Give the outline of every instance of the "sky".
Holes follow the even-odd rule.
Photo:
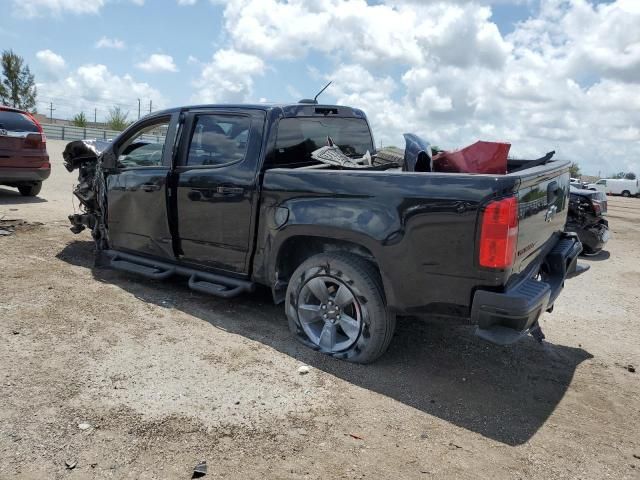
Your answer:
[[[333,82],[320,101],[362,108],[368,115],[377,144],[403,146],[402,132],[416,133],[442,148],[459,148],[479,139],[512,143],[511,154],[523,158],[536,158],[553,149],[558,157],[578,162],[585,174],[606,176],[620,171],[640,173],[640,0],[202,0],[2,0],[4,8],[0,20],[0,50],[10,49],[23,57],[35,75],[38,91],[38,112],[47,114],[52,103],[55,117],[68,118],[81,111],[100,122],[115,104],[128,112],[131,120],[138,118],[138,98],[142,115],[152,110],[189,104],[243,102],[294,102],[313,95],[329,81]]]

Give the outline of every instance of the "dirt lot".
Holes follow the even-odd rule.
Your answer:
[[[62,142],[49,142],[55,170],[38,199],[24,199],[11,189],[0,187],[0,218],[24,220],[13,235],[0,237],[0,386],[0,478],[189,478],[196,462],[207,460],[210,478],[614,478],[640,478],[640,373],[629,372],[627,365],[640,366],[640,199],[609,199],[612,234],[607,253],[585,261],[592,270],[568,283],[553,312],[541,320],[548,342],[541,346],[530,338],[508,349],[489,345],[473,336],[471,328],[434,321],[402,319],[388,354],[372,366],[349,365],[306,350],[290,337],[282,309],[272,305],[267,291],[227,301],[193,293],[180,281],[160,283],[93,266],[92,244],[88,232],[76,237],[67,230],[66,215],[73,211],[70,191],[74,178],[61,167]],[[304,363],[312,367],[308,375],[299,375],[296,369]]]

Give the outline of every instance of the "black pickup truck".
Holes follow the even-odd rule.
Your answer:
[[[386,351],[393,334],[397,315],[436,314],[468,319],[482,338],[501,344],[512,343],[528,333],[541,337],[537,318],[552,309],[566,278],[576,270],[576,259],[582,248],[575,234],[564,233],[569,191],[569,163],[545,158],[540,161],[510,160],[504,175],[444,173],[411,171],[417,157],[431,157],[431,149],[405,151],[405,161],[362,168],[345,168],[316,161],[311,154],[331,139],[345,155],[355,158],[377,150],[364,112],[349,107],[305,103],[288,105],[212,105],[178,108],[154,113],[132,125],[108,145],[71,142],[63,154],[69,171],[79,168],[79,183],[75,190],[84,212],[69,215],[74,233],[90,227],[100,257],[114,268],[156,279],[182,274],[192,289],[227,298],[252,291],[257,283],[271,288],[275,302],[284,304],[291,332],[305,344],[324,353],[353,362],[370,363]]]

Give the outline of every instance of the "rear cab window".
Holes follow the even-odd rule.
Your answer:
[[[311,157],[312,152],[328,144],[328,136],[348,157],[362,157],[369,150],[372,154],[374,150],[372,137],[366,120],[359,118],[327,117],[294,117],[281,119],[278,126],[275,153],[266,168],[294,168],[317,163]]]
[[[0,130],[4,130],[12,132],[29,132],[38,133],[39,131],[37,125],[25,114],[18,112],[4,110],[0,110]]]

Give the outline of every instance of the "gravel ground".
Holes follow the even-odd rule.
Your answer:
[[[401,319],[389,352],[374,365],[358,366],[327,358],[301,347],[290,337],[282,308],[273,306],[266,290],[229,301],[192,293],[182,281],[155,282],[107,269],[94,268],[90,234],[71,235],[65,217],[74,210],[70,192],[74,177],[63,169],[60,154],[65,142],[49,141],[54,170],[38,199],[24,199],[11,189],[0,187],[0,219],[23,219],[12,236],[0,237],[0,406],[0,478],[137,478],[190,478],[194,466],[203,459],[208,462],[208,478],[537,478],[640,478],[640,376],[627,366],[640,366],[640,199],[610,198],[609,209],[612,237],[603,255],[583,260],[592,270],[568,283],[553,312],[541,320],[548,341],[541,346],[529,338],[512,347],[495,347],[475,338],[470,327],[435,319]],[[297,373],[300,365],[311,366],[307,375]]]

